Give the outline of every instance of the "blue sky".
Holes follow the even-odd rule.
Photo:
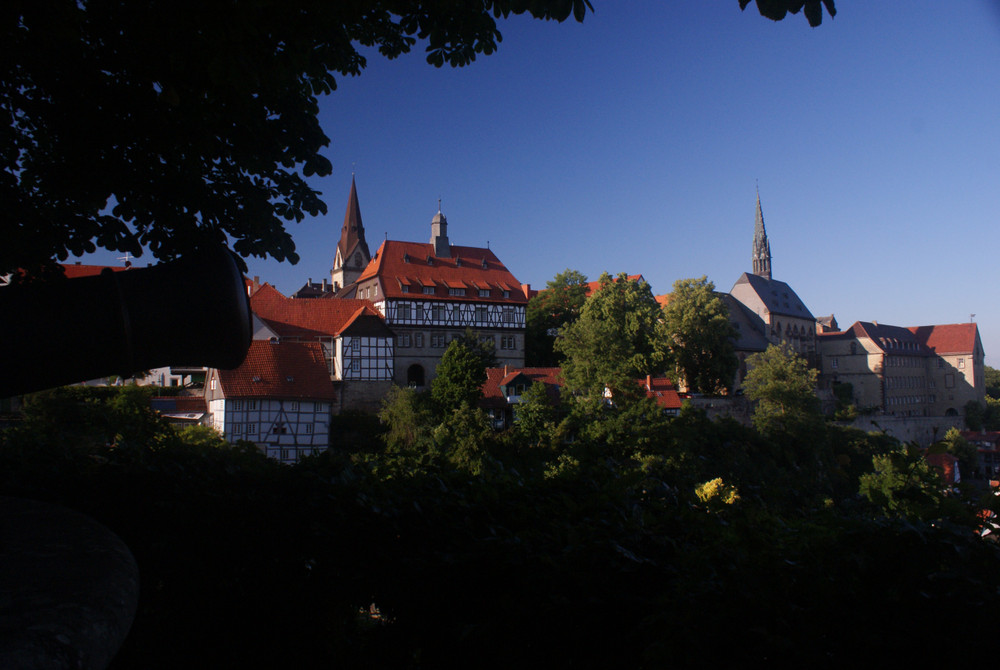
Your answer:
[[[567,267],[596,279],[603,272],[642,273],[657,293],[667,293],[676,279],[705,275],[724,291],[749,269],[757,184],[772,249],[774,278],[789,282],[815,316],[834,314],[843,328],[860,319],[902,326],[965,322],[975,313],[990,365],[1000,368],[1000,315],[996,307],[1000,201],[1000,12],[990,0],[883,2],[837,1],[838,15],[812,30],[801,14],[776,23],[760,17],[753,5],[741,13],[736,0],[693,2],[596,0],[584,24],[544,22],[518,17],[501,23],[500,51],[459,70],[426,65],[421,49],[390,62],[373,53],[361,77],[340,79],[338,90],[322,101],[322,124],[329,137],[333,174],[313,182],[326,198],[329,214],[292,227],[301,260],[297,266],[249,259],[249,271],[286,293],[329,274],[354,170],[367,238],[373,253],[383,239],[426,241],[440,197],[453,244],[491,247],[520,281],[538,287]]]

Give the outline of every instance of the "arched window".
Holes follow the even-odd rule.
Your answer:
[[[425,375],[423,367],[419,364],[412,364],[407,371],[407,385],[411,387],[420,387],[424,386],[425,380]]]

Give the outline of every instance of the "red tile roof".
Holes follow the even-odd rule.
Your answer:
[[[349,299],[312,300],[287,298],[268,285],[263,285],[250,299],[252,311],[266,322],[280,337],[315,337],[322,336],[333,337],[338,336],[350,326],[364,316],[372,317],[382,322],[381,316],[368,300]]]
[[[558,389],[562,386],[561,373],[561,368],[510,368],[506,366],[501,368],[486,368],[487,378],[482,387],[483,399],[483,405],[487,407],[506,406],[506,399],[500,387],[512,382],[519,376],[524,376],[526,385],[530,385],[537,381],[545,384],[550,397],[554,400],[558,397]]]
[[[131,266],[126,267],[118,266],[84,265],[77,263],[72,264],[62,264],[66,278],[69,279],[99,275],[105,269],[115,272],[120,272],[130,270]]]
[[[358,285],[374,277],[379,279],[384,296],[388,298],[408,298],[435,299],[504,302],[523,304],[527,302],[526,290],[490,249],[450,245],[451,257],[436,257],[433,244],[386,240],[382,243],[375,256],[357,280]],[[449,288],[467,288],[465,296],[449,296]],[[423,287],[434,287],[434,294],[422,294]],[[490,297],[479,297],[479,289],[488,289]],[[402,286],[411,286],[409,293],[403,293]],[[504,298],[503,291],[509,292],[509,296]]]
[[[955,456],[945,453],[935,453],[933,454],[925,454],[925,460],[934,468],[938,469],[945,484],[954,484],[960,480],[958,465],[958,460]]]
[[[647,397],[655,399],[659,405],[665,409],[680,409],[682,402],[680,396],[672,383],[668,378],[662,377],[656,378],[648,377],[643,380],[639,380],[639,384],[646,389],[646,393]]]
[[[589,297],[601,287],[601,282],[599,280],[586,283],[586,296]],[[639,274],[634,275],[627,275],[627,281],[639,281],[637,282],[645,281],[643,275]],[[616,276],[611,279],[614,281],[618,281],[618,277]]]
[[[977,323],[963,323],[961,324],[937,325],[914,327],[909,328],[916,338],[938,355],[966,353],[974,352],[979,339]]]
[[[223,395],[227,398],[296,398],[333,401],[336,397],[321,345],[315,342],[275,342],[255,340],[251,345],[244,363],[234,370],[217,370]]]

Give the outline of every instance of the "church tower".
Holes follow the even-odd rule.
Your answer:
[[[753,245],[752,262],[752,273],[770,280],[772,278],[771,263],[771,254],[764,224],[759,194],[759,189],[757,195],[755,229]]]
[[[331,283],[335,292],[356,281],[368,264],[371,258],[368,246],[365,239],[364,231],[356,189],[355,181],[352,174],[352,181],[346,213],[340,239],[337,247],[331,274]]]

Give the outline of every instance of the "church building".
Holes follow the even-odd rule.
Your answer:
[[[756,206],[755,230],[752,255],[752,273],[742,273],[729,294],[746,309],[758,330],[770,344],[788,343],[792,349],[810,361],[814,361],[816,353],[816,319],[790,286],[786,283],[772,278],[771,254],[758,191]]]

